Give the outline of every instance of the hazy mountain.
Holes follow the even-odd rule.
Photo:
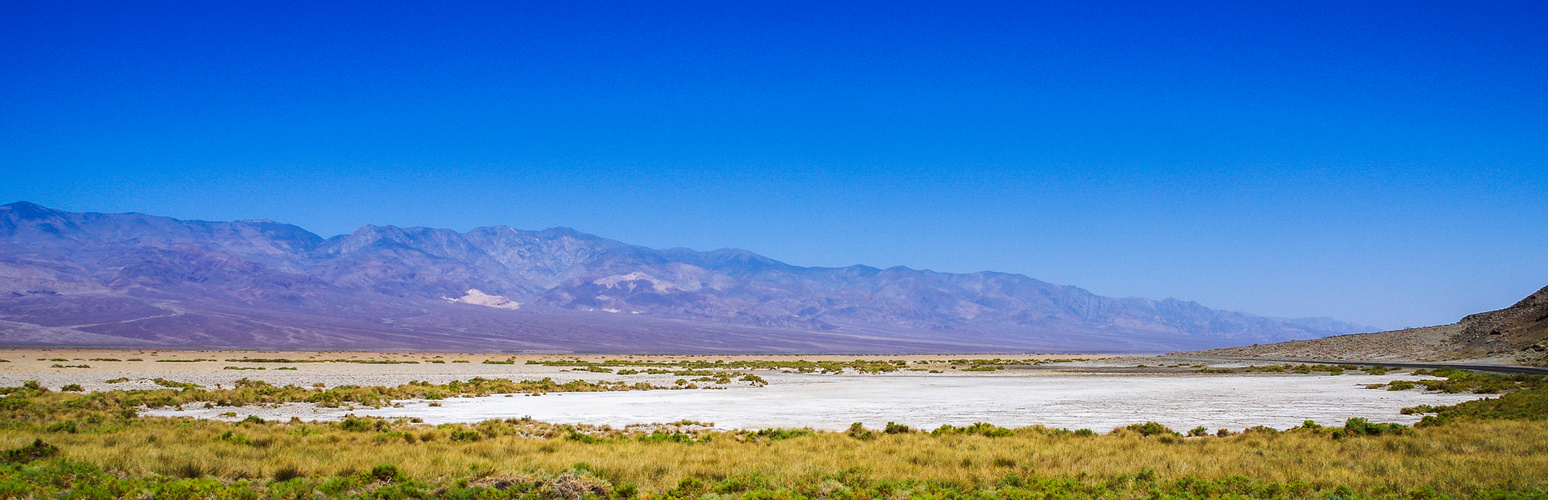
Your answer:
[[[897,267],[812,268],[793,266],[742,250],[649,249],[562,228],[528,231],[495,225],[462,233],[445,229],[365,226],[352,233],[325,239],[295,226],[268,221],[203,222],[134,214],[71,213],[22,202],[0,206],[0,342],[12,344],[305,348],[694,352],[1155,351],[1305,339],[1369,329],[1323,318],[1279,319],[1215,310],[1185,300],[1100,297],[1075,287],[1049,284],[1021,275],[989,272],[954,274]]]

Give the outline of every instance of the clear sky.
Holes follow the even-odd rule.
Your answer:
[[[1113,296],[1176,297],[1215,307],[1276,316],[1326,316],[1385,328],[1447,323],[1469,313],[1505,306],[1548,283],[1548,2],[1257,2],[1179,3],[797,2],[104,2],[0,1],[0,203],[22,199],[73,211],[138,212],[198,219],[272,218],[331,237],[367,223],[455,228],[501,225],[530,229],[563,226],[650,247],[744,248],[800,266],[899,265],[953,272],[1004,270]]]

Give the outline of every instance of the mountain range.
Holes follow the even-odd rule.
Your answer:
[[[1286,319],[1215,310],[1187,300],[1102,297],[1073,286],[1049,284],[1023,275],[991,272],[956,274],[906,268],[792,266],[745,250],[650,249],[562,228],[532,231],[492,225],[467,231],[366,225],[349,234],[325,238],[296,226],[267,220],[191,221],[139,214],[75,213],[19,202],[0,206],[0,345],[120,346],[124,347],[690,353],[1156,352],[1308,339],[1373,329],[1324,318]]]

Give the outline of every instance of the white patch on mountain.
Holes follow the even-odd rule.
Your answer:
[[[597,279],[593,281],[593,284],[604,286],[608,288],[625,287],[632,291],[635,285],[631,282],[640,281],[650,282],[653,290],[660,293],[668,292],[680,288],[673,284],[656,278],[648,274],[639,271],[635,271],[625,275],[615,275]]]
[[[496,308],[516,310],[520,308],[521,304],[511,300],[504,296],[487,294],[477,289],[469,289],[463,297],[458,298],[442,297],[452,302]]]

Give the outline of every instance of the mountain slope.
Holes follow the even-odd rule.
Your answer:
[[[842,352],[1086,350],[1155,351],[1311,338],[1357,331],[1359,327],[1325,319],[1285,320],[1210,309],[1189,301],[1101,297],[1075,287],[1050,284],[1020,275],[989,272],[954,274],[897,267],[804,268],[741,250],[650,249],[561,228],[529,232],[496,225],[461,233],[445,229],[365,226],[352,233],[324,239],[295,226],[267,221],[203,222],[133,214],[72,213],[23,202],[0,206],[0,343],[239,347],[590,350],[673,352]]]
[[[1548,366],[1548,287],[1544,287],[1513,305],[1503,309],[1470,315],[1453,324],[1393,331],[1335,336],[1321,339],[1209,350],[1184,354],[1208,357],[1215,356],[1278,359],[1371,361],[1403,362],[1464,361],[1489,364],[1513,364],[1527,366]]]

